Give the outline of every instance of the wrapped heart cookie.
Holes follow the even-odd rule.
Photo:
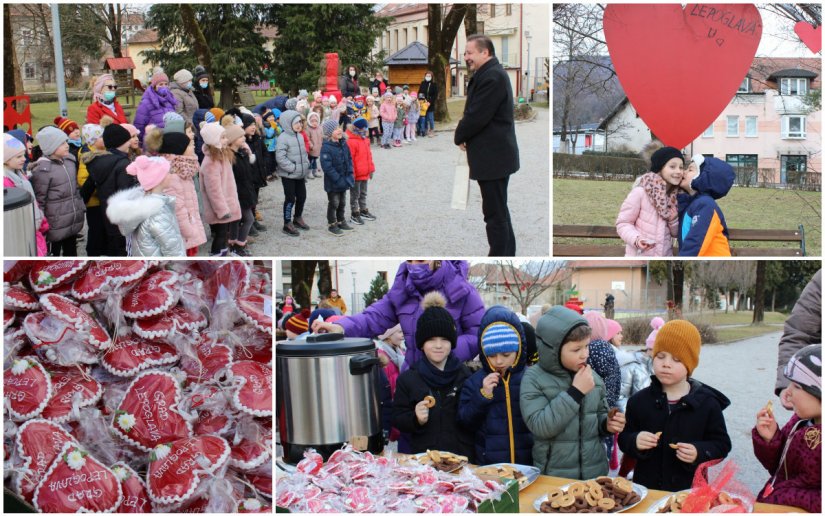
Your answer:
[[[179,277],[177,273],[167,270],[160,270],[144,278],[137,286],[133,288],[124,296],[121,307],[125,316],[134,319],[142,319],[152,317],[163,313],[170,309],[177,304],[180,294],[177,288]]]
[[[164,505],[182,503],[190,499],[204,476],[215,471],[227,461],[230,454],[230,448],[225,439],[215,436],[200,436],[157,445],[152,451],[147,476],[148,494],[155,503]]]
[[[235,391],[233,395],[233,406],[237,409],[252,415],[260,417],[272,416],[272,370],[265,365],[254,361],[240,361],[233,364],[229,369],[229,377],[235,385]]]
[[[11,367],[4,371],[4,398],[6,406],[13,418],[20,420],[26,420],[37,416],[42,413],[52,395],[52,383],[49,375],[37,359],[30,357],[14,360]]]

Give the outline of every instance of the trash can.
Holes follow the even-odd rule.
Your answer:
[[[8,257],[23,256],[37,256],[34,200],[30,193],[24,189],[15,187],[4,187],[4,256]]]

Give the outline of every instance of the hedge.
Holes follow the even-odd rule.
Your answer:
[[[577,155],[558,153],[553,153],[553,175],[557,177],[585,177],[590,175],[589,179],[619,179],[622,175],[626,179],[632,179],[648,171],[645,161],[640,158],[618,157],[595,155]]]

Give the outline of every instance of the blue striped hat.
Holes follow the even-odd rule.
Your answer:
[[[488,357],[499,353],[518,352],[520,348],[520,336],[519,331],[510,324],[505,322],[497,321],[487,326],[482,333],[481,338],[481,344],[484,354]]]

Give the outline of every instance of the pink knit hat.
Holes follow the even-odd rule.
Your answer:
[[[653,330],[647,338],[646,341],[646,349],[653,349],[657,334],[660,328],[664,325],[665,321],[660,317],[655,317],[651,320],[650,325]]]
[[[158,83],[163,82],[169,82],[168,76],[162,71],[158,71],[153,74],[151,80],[151,84],[150,82],[151,87],[155,87]]]
[[[135,136],[140,134],[140,132],[134,125],[126,123],[120,124],[123,128],[127,129],[127,131],[131,134],[129,135]]]
[[[110,80],[114,82],[115,80],[112,74],[103,74],[97,78],[94,84],[93,89],[93,93],[96,100],[102,100],[102,93],[103,87],[106,81]]]
[[[587,321],[591,329],[591,340],[608,340],[606,336],[608,332],[607,324],[607,320],[601,312],[589,311],[584,314],[584,317]]]
[[[125,168],[130,175],[136,176],[140,184],[144,191],[149,191],[160,185],[167,176],[170,168],[170,163],[165,159],[161,157],[154,157],[138,156],[136,160]]]
[[[622,331],[622,327],[617,321],[610,319],[606,319],[607,329],[605,337],[605,340],[609,341],[616,335]]]
[[[204,143],[218,149],[222,148],[221,141],[221,137],[226,129],[217,122],[208,123],[203,126],[200,131],[201,138],[203,139]]]

